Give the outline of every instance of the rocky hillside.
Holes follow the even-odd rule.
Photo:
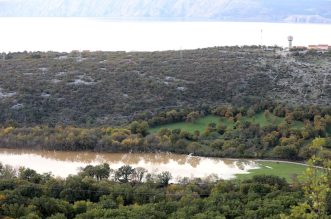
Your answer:
[[[198,107],[229,103],[240,105],[247,105],[254,100],[269,100],[285,102],[289,104],[308,104],[331,105],[331,53],[319,54],[313,53],[301,54],[287,54],[279,49],[264,51],[258,48],[223,47],[181,51],[148,52],[87,52],[57,53],[53,52],[43,53],[17,53],[7,54],[0,61],[0,123],[12,121],[27,124],[116,124],[124,122],[141,113],[154,113],[161,110],[180,107]]]
[[[138,19],[164,19],[171,20],[176,19],[194,20],[199,19],[233,21],[296,22],[306,22],[331,23],[331,0],[226,0],[208,0],[200,1],[178,0],[153,0],[155,1],[139,0],[122,1],[114,0],[95,0],[91,1],[87,0],[0,0],[0,16],[65,16],[104,17]]]

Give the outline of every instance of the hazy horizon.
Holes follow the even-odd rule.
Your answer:
[[[299,1],[293,0],[210,0],[201,1],[177,0],[130,0],[132,1],[103,0],[86,1],[74,0],[0,0],[0,17],[102,17],[107,17],[124,19],[163,20],[175,20],[204,21],[208,20],[215,21],[230,21],[273,22],[304,23],[331,23],[331,0],[303,0]]]
[[[4,34],[0,35],[0,41],[4,42],[0,48],[0,52],[37,51],[50,51],[69,52],[73,50],[132,51],[155,51],[189,49],[193,49],[218,46],[226,46],[261,45],[272,46],[277,45],[283,47],[288,46],[287,36],[290,35],[294,36],[293,46],[307,46],[310,44],[331,44],[331,30],[330,25],[312,24],[265,23],[259,22],[168,22],[164,21],[160,22],[155,21],[151,22],[142,21],[138,22],[134,21],[114,21],[106,19],[84,18],[0,18],[2,29]]]

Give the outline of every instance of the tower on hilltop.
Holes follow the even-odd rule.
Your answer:
[[[288,48],[291,49],[292,47],[293,36],[288,36],[289,46]]]

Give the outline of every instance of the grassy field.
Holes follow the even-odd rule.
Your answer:
[[[234,122],[224,117],[210,115],[208,116],[202,117],[198,119],[193,123],[194,122],[180,122],[163,125],[151,128],[149,131],[152,133],[158,132],[161,128],[174,129],[179,129],[188,131],[192,133],[196,130],[202,132],[205,130],[209,123],[213,122],[217,124],[221,124],[226,125],[228,129],[232,129],[234,125]],[[276,125],[280,124],[284,119],[285,118],[278,117],[271,115],[269,119],[265,119],[264,113],[259,113],[251,117],[245,117],[241,118],[245,121],[248,121],[254,124],[260,124],[260,126],[264,126],[273,124]],[[291,126],[291,127],[296,128],[301,128],[304,126],[303,122],[298,121],[294,121]]]
[[[273,125],[278,125],[285,120],[283,119],[285,118],[275,116],[271,114],[269,119],[266,119],[264,115],[264,113],[259,113],[250,118],[248,117],[243,117],[244,122],[245,121],[248,121],[254,124],[260,124],[260,126],[265,126],[275,124]],[[304,123],[300,121],[293,121],[291,125],[292,128],[302,128],[304,125]]]
[[[251,173],[247,174],[238,174],[237,177],[239,179],[246,179],[250,178],[255,175],[259,175],[263,174],[270,175],[275,175],[280,177],[284,177],[287,181],[292,182],[293,178],[294,175],[298,176],[302,174],[307,167],[299,164],[289,163],[280,162],[262,161],[257,162],[259,163],[260,169],[256,169],[249,171]]]

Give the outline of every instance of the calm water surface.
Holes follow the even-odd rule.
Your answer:
[[[0,162],[10,165],[16,168],[22,166],[34,169],[40,173],[51,172],[56,176],[65,177],[71,174],[76,174],[79,168],[90,164],[94,165],[107,162],[113,170],[127,164],[136,167],[143,167],[151,173],[158,173],[164,171],[170,171],[174,179],[181,177],[207,177],[212,174],[216,174],[219,178],[228,179],[233,178],[235,174],[248,172],[248,170],[258,168],[257,164],[253,161],[235,160],[215,158],[209,158],[185,155],[181,155],[166,153],[147,154],[125,153],[105,153],[83,152],[35,151],[31,150],[5,149],[0,149]]]
[[[0,20],[1,31],[0,36],[0,51],[47,51],[51,50],[56,51],[86,50],[121,51],[144,51],[167,50],[192,49],[217,46],[250,45],[271,45],[288,46],[287,36],[290,35],[294,36],[293,45],[306,46],[310,44],[331,44],[331,24],[300,24],[278,23],[234,22],[185,22],[119,21],[115,21],[107,19],[85,18],[6,18],[2,17]]]

